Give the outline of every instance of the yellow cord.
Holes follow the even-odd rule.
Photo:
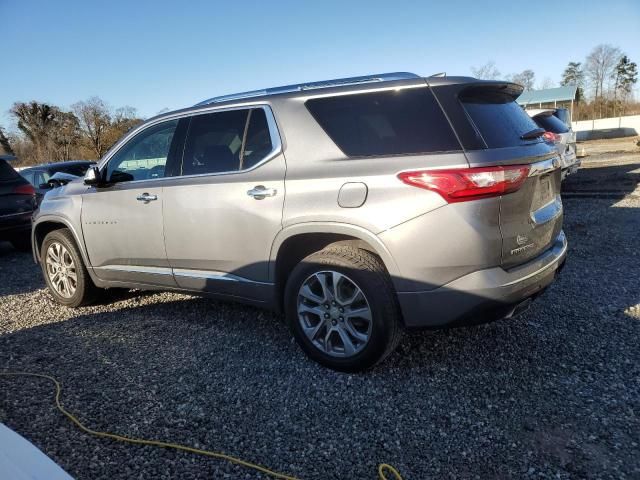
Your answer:
[[[179,450],[223,460],[252,469],[282,480],[300,480],[298,478],[274,471],[267,468],[241,459],[233,456],[222,453],[200,449],[178,444],[154,440],[150,440],[128,437],[112,433],[93,430],[87,427],[82,423],[71,413],[66,410],[60,403],[61,385],[54,377],[48,375],[28,372],[0,372],[0,376],[11,377],[15,377],[19,376],[44,378],[54,383],[56,388],[55,401],[57,409],[61,412],[80,429],[87,434],[95,436],[132,444],[148,445]],[[392,466],[383,462],[378,468],[379,480],[403,480],[399,472]],[[393,475],[395,479],[389,479],[385,474],[385,469]]]

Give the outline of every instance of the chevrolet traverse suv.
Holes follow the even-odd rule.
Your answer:
[[[92,302],[103,288],[117,287],[184,291],[244,302],[283,311],[298,343],[310,358],[336,370],[355,371],[373,366],[395,349],[403,330],[473,324],[512,316],[525,308],[554,278],[565,260],[566,242],[562,229],[559,158],[556,150],[542,140],[543,131],[515,102],[522,89],[515,84],[462,77],[422,77],[407,73],[392,73],[294,85],[213,98],[192,107],[155,116],[122,138],[84,178],[48,192],[35,216],[32,233],[33,250],[53,298],[61,304],[74,307]]]

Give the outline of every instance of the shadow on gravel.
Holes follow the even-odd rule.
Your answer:
[[[640,161],[636,163],[626,164],[619,165],[583,168],[576,173],[567,177],[562,185],[562,193],[564,197],[590,197],[619,199],[635,191],[640,183]]]
[[[219,450],[307,480],[375,478],[376,464],[384,461],[396,465],[406,479],[457,478],[634,478],[640,474],[639,418],[640,404],[640,320],[628,309],[640,301],[637,280],[640,269],[637,236],[640,229],[639,200],[614,207],[607,200],[565,199],[565,230],[569,239],[568,264],[556,281],[522,316],[477,327],[407,335],[395,354],[374,370],[359,375],[338,374],[307,360],[292,339],[281,317],[252,307],[196,298],[116,291],[112,309],[105,304],[79,309],[75,318],[0,335],[0,368],[50,373],[63,382],[63,404],[93,428]],[[76,478],[261,478],[245,470],[219,461],[152,448],[127,446],[84,436],[53,409],[50,384],[1,379],[0,384],[0,421],[27,437]],[[12,254],[0,253],[1,268]],[[35,272],[28,269],[28,282],[34,283]],[[55,308],[49,300],[38,308]]]
[[[583,477],[605,472],[629,472],[638,467],[637,448],[631,447],[640,424],[633,412],[639,407],[637,385],[639,358],[635,340],[640,333],[638,323],[624,321],[618,314],[629,298],[621,291],[607,299],[614,308],[603,304],[588,286],[597,270],[603,296],[634,270],[634,264],[601,270],[601,263],[579,257],[566,268],[556,284],[521,317],[484,326],[408,336],[393,357],[372,372],[356,375],[338,374],[307,360],[292,340],[280,317],[255,308],[195,298],[96,312],[84,308],[71,320],[0,336],[0,363],[4,368],[51,373],[63,382],[63,404],[94,428],[221,450],[306,479],[347,478],[373,478],[377,462],[390,461],[408,478],[438,477],[452,472],[461,477],[521,477],[531,470]],[[223,462],[143,447],[130,447],[84,436],[51,408],[52,394],[49,384],[0,380],[0,420],[30,439],[77,478],[158,477],[194,478],[227,475],[246,478],[247,472]],[[625,209],[615,209],[608,220],[627,221]],[[583,248],[594,249],[593,239],[584,238]],[[87,461],[99,450],[101,462]]]
[[[39,267],[34,264],[31,254],[18,251],[9,243],[0,241],[0,297],[8,295],[22,294],[32,292],[45,286],[41,276]]]

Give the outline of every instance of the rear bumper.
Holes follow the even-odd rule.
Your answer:
[[[398,297],[405,324],[408,328],[433,328],[484,323],[514,315],[545,289],[554,279],[559,270],[563,265],[566,257],[567,243],[565,235],[562,231],[551,247],[541,255],[525,264],[508,270],[499,267],[473,272],[434,290],[415,292],[399,292]]]

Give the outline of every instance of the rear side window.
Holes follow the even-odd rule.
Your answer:
[[[273,147],[267,121],[266,115],[264,109],[253,109],[250,113],[244,148],[240,161],[240,169],[247,169],[254,166],[270,153]]]
[[[192,175],[231,172],[249,169],[265,158],[272,151],[272,144],[265,111],[261,108],[216,112],[194,116],[191,120],[185,144],[182,168],[182,175]]]
[[[306,106],[314,117],[339,148],[348,156],[368,156],[413,154],[462,150],[446,118],[430,90],[426,88],[413,88],[400,90],[329,97],[307,100]]]
[[[8,181],[17,179],[21,178],[19,174],[4,160],[0,160],[0,181]]]
[[[543,128],[548,131],[558,134],[567,133],[569,130],[566,124],[558,118],[552,114],[546,115],[541,114],[533,117],[533,119],[539,127]]]
[[[486,88],[473,88],[462,94],[460,99],[467,113],[485,142],[488,148],[497,148],[518,146],[542,141],[540,139],[530,140],[524,140],[520,136],[535,129],[539,128],[536,124],[515,101],[512,95]]]

